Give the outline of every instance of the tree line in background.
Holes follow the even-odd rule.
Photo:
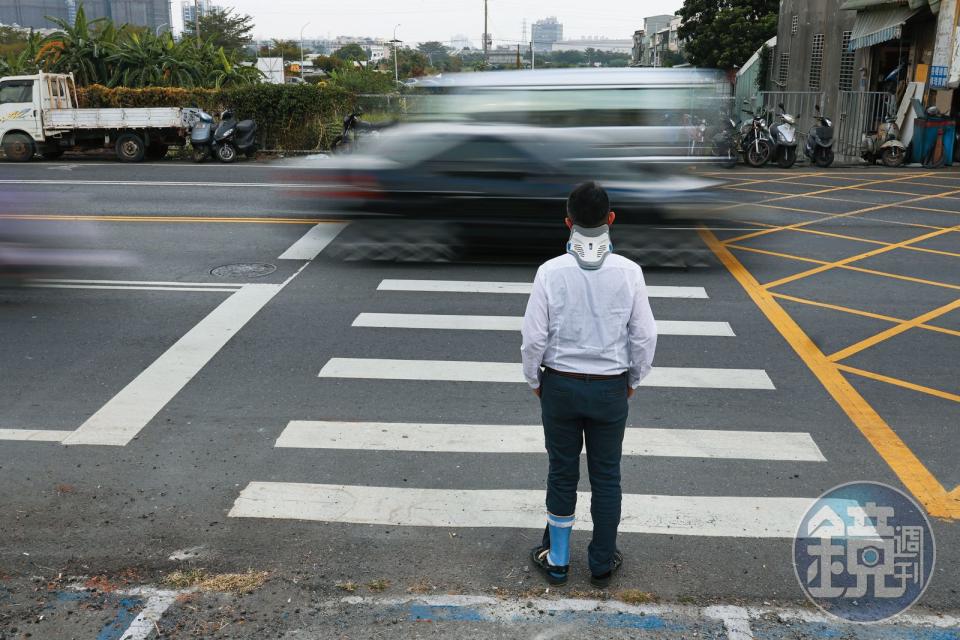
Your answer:
[[[236,49],[229,51],[210,38],[198,40],[185,38],[177,42],[169,32],[156,34],[148,29],[126,25],[118,26],[108,19],[88,20],[81,4],[72,24],[62,19],[51,19],[56,29],[44,38],[34,33],[25,34],[9,29],[0,32],[0,44],[3,48],[0,60],[0,75],[28,74],[40,71],[73,73],[79,86],[99,84],[109,87],[225,87],[251,84],[259,79],[260,74],[254,67],[241,65]]]
[[[741,66],[767,41],[777,34],[779,0],[685,0],[683,6],[676,12],[683,20],[678,33],[680,39],[684,41],[684,50],[690,62],[699,67],[732,70]]]

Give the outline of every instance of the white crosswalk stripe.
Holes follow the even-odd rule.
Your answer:
[[[370,379],[519,383],[525,382],[520,363],[356,358],[331,358],[324,366],[318,375],[322,378],[347,378]],[[670,367],[656,367],[640,384],[649,387],[662,387],[771,390],[776,388],[765,371],[757,369]]]
[[[544,453],[543,427],[539,425],[488,425],[315,421],[291,421],[281,434],[274,446],[282,448],[479,453]],[[823,455],[807,432],[786,432],[685,429],[627,428],[622,450],[625,456],[646,456],[764,460],[825,461]]]
[[[319,522],[391,526],[541,528],[544,522],[544,492],[526,487],[489,490],[376,486],[376,478],[364,478],[357,484],[314,484],[291,482],[252,482],[242,490],[229,513],[230,517],[294,519]],[[274,443],[277,450],[326,451],[370,451],[388,455],[401,452],[448,456],[495,454],[545,455],[541,425],[443,424],[424,422],[290,421]],[[622,532],[701,536],[763,538],[789,538],[812,499],[801,497],[624,494]],[[795,464],[822,463],[825,457],[809,433],[760,430],[629,427],[624,434],[624,456],[714,460],[740,463],[781,462]],[[331,358],[320,369],[318,378],[387,381],[455,381],[479,383],[525,383],[519,362],[430,360],[425,359]],[[361,312],[351,325],[360,328],[518,332],[523,319],[517,316]],[[764,369],[687,367],[655,367],[642,386],[737,391],[775,390],[774,383]],[[383,279],[377,289],[384,292],[529,295],[531,283],[445,280]],[[661,335],[736,338],[730,323],[720,320],[658,320]],[[709,299],[705,288],[689,286],[649,286],[651,298]],[[589,493],[578,499],[578,528],[590,530]]]
[[[528,528],[539,529],[545,525],[543,490],[457,490],[272,482],[250,482],[240,494],[229,513],[230,517],[292,519],[313,521],[391,526]],[[620,532],[700,536],[768,538],[792,538],[803,514],[814,498],[794,498],[702,496],[679,496],[624,494]],[[589,494],[580,493],[577,504],[577,529],[591,530]]]
[[[360,313],[351,325],[355,327],[424,329],[459,330],[521,331],[522,317],[506,316],[415,314],[381,313]],[[736,336],[728,322],[657,320],[657,326],[659,335],[731,337]]]
[[[379,291],[427,292],[450,293],[476,293],[515,294],[530,295],[532,283],[507,282],[420,280],[385,279],[378,286]],[[701,287],[677,286],[647,286],[649,297],[658,298],[708,298],[706,291]]]

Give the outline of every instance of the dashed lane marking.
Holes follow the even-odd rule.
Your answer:
[[[499,425],[313,421],[291,421],[276,441],[275,447],[283,448],[478,453],[544,453],[543,428],[539,425]],[[810,461],[822,462],[826,459],[808,432],[740,431],[736,430],[668,428],[626,428],[622,454],[629,456],[756,460]]]

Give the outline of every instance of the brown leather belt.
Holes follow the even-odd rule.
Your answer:
[[[611,375],[588,374],[560,371],[548,367],[544,367],[545,371],[560,376],[587,381],[597,381],[614,380],[622,378],[626,375],[626,372],[619,374]]]

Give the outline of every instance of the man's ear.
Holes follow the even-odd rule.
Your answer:
[[[614,222],[616,218],[616,216],[615,212],[611,211],[610,211],[608,215],[607,224],[611,226]]]
[[[573,225],[573,221],[568,217],[565,217],[564,221],[566,226],[568,229],[572,229]]]

